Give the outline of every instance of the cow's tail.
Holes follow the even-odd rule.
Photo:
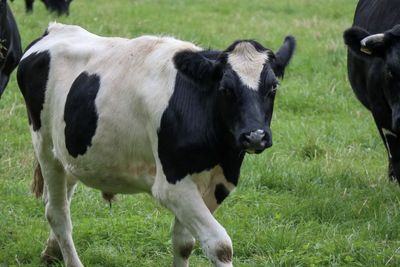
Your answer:
[[[37,163],[36,170],[35,168],[34,175],[31,187],[32,191],[34,194],[36,198],[40,198],[43,194],[44,184],[44,182],[42,174],[41,167],[39,163]]]

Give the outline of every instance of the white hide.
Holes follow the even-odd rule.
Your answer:
[[[235,46],[234,50],[229,54],[228,58],[228,62],[232,67],[232,68],[238,75],[242,82],[250,88],[254,90],[258,90],[259,83],[261,73],[263,69],[264,65],[268,59],[268,52],[258,52],[252,44],[248,42],[241,42]]]
[[[177,72],[172,61],[174,54],[182,50],[197,51],[201,49],[190,43],[167,37],[145,36],[133,39],[111,38],[97,36],[79,27],[54,23],[49,26],[47,35],[34,45],[25,53],[24,58],[35,52],[49,51],[51,56],[50,71],[46,89],[45,101],[41,115],[41,129],[35,133],[32,129],[32,137],[36,155],[39,161],[48,190],[49,200],[46,206],[46,213],[53,231],[57,235],[66,266],[82,266],[76,252],[72,239],[72,226],[69,213],[69,202],[66,191],[67,177],[73,177],[87,185],[109,193],[127,193],[146,192],[150,193],[173,212],[181,224],[176,226],[176,232],[181,228],[184,233],[174,233],[174,248],[193,239],[185,229],[201,241],[204,252],[216,266],[233,266],[230,260],[220,262],[219,256],[221,249],[232,252],[232,243],[224,228],[215,220],[209,209],[214,210],[217,206],[213,192],[216,183],[223,182],[230,191],[235,186],[227,183],[220,168],[187,177],[175,184],[168,183],[164,174],[157,151],[158,147],[157,133],[163,113],[173,92]],[[75,78],[84,71],[100,76],[100,87],[95,101],[98,117],[96,132],[85,154],[75,158],[68,154],[65,143],[64,107],[68,93]],[[174,251],[174,261],[186,266],[187,261]],[[233,56],[233,62],[237,62],[240,58]]]
[[[150,191],[155,171],[154,155],[157,139],[156,133],[163,113],[173,92],[176,73],[172,60],[173,55],[179,50],[200,50],[192,44],[167,37],[144,36],[134,39],[112,38],[99,37],[79,27],[53,23],[49,27],[47,36],[28,50],[24,57],[34,52],[50,51],[51,58],[49,78],[46,90],[45,104],[41,114],[42,126],[40,130],[41,139],[46,140],[46,150],[51,148],[53,156],[64,166],[66,171],[88,185],[110,193],[132,193],[140,191]],[[95,103],[98,114],[97,128],[92,140],[92,144],[84,155],[73,158],[66,149],[64,132],[65,124],[63,117],[66,98],[74,79],[83,71],[97,75],[101,78],[100,86]]]

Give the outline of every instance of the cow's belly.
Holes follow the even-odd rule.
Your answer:
[[[90,187],[95,188],[104,192],[109,193],[118,194],[116,193],[129,194],[143,192],[151,193],[151,188],[154,182],[155,172],[155,165],[148,162],[135,162],[127,166],[117,166],[104,168],[100,167],[88,170],[78,165],[67,165],[65,169],[67,173],[73,176],[86,185]]]
[[[139,127],[136,131],[127,132],[123,127],[118,128],[107,125],[107,131],[104,127],[100,127],[91,140],[91,144],[84,153],[76,155],[71,155],[66,146],[64,140],[52,138],[55,146],[53,151],[54,155],[63,166],[67,174],[71,175],[88,186],[95,188],[108,193],[125,193],[150,192],[154,182],[155,170],[155,161],[151,143],[143,127]]]
[[[91,128],[87,126],[91,121],[86,119],[94,114],[82,114],[73,120],[66,120],[63,109],[56,108],[65,104],[66,95],[62,96],[58,95],[55,102],[49,101],[50,108],[46,114],[52,114],[48,119],[51,123],[44,122],[52,127],[50,133],[44,133],[44,139],[50,138],[54,157],[62,164],[67,174],[76,178],[88,186],[109,193],[123,193],[150,192],[154,181],[155,171],[154,144],[156,137],[156,132],[150,118],[138,107],[130,110],[131,103],[117,99],[109,99],[108,105],[99,105]],[[68,136],[68,128],[70,133]]]

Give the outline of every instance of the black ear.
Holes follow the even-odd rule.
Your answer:
[[[197,82],[202,83],[207,83],[220,80],[222,76],[222,68],[221,64],[210,60],[205,57],[198,52],[188,51],[182,51],[175,54],[173,61],[177,70],[191,79]]]
[[[372,35],[367,31],[357,26],[348,29],[344,32],[343,36],[345,44],[348,46],[349,50],[353,52],[354,54],[362,57],[371,56],[375,56],[380,57],[384,56],[386,48],[387,41],[387,37],[386,33],[372,34]]]
[[[286,36],[283,44],[276,53],[275,58],[275,63],[273,64],[273,68],[274,72],[277,77],[283,78],[285,69],[286,67],[289,63],[294,53],[296,45],[296,41],[294,37],[290,35]]]

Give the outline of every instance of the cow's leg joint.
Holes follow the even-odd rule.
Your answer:
[[[190,256],[194,246],[195,240],[190,232],[181,224],[177,218],[175,218],[172,234],[173,248],[174,255],[173,266],[176,267],[186,267],[190,264],[188,260]]]

